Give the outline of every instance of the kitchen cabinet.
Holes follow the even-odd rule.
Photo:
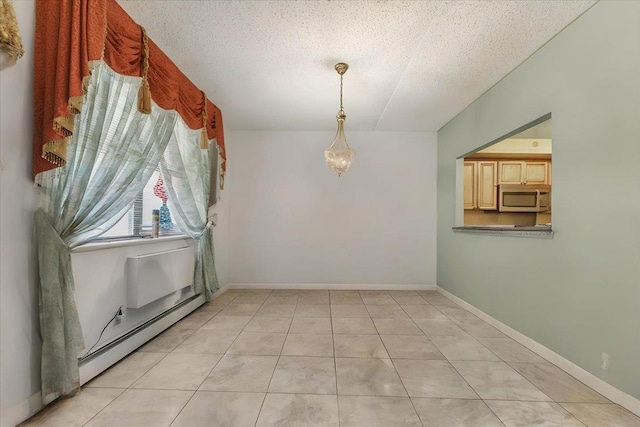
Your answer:
[[[497,161],[464,161],[464,209],[497,210]]]
[[[497,197],[498,190],[497,181],[497,161],[477,161],[477,194],[476,199],[478,208],[484,210],[497,210],[498,206]]]
[[[550,162],[546,161],[498,161],[498,168],[499,172],[498,181],[499,184],[549,184],[549,170]]]
[[[464,161],[464,209],[474,209],[476,206],[477,189],[476,191],[477,183],[477,161]]]

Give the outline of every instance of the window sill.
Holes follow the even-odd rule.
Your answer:
[[[161,236],[153,238],[149,237],[134,237],[110,240],[99,240],[84,244],[75,248],[71,251],[72,253],[92,251],[122,247],[134,246],[168,242],[179,240],[190,240],[190,237],[184,234],[173,235]]]
[[[553,239],[554,231],[549,227],[537,227],[533,226],[527,227],[516,227],[488,226],[462,226],[451,228],[454,232],[474,234],[481,234],[497,236],[518,237],[548,239]]]

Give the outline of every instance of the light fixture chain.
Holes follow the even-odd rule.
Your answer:
[[[343,105],[343,74],[341,74],[340,77],[340,113],[344,114]]]

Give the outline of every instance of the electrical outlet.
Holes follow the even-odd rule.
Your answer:
[[[609,368],[609,357],[608,353],[602,352],[601,355],[602,362],[601,366],[602,370],[603,370],[607,371]]]
[[[125,316],[125,314],[124,307],[120,306],[118,310],[115,318],[117,322],[120,322]]]

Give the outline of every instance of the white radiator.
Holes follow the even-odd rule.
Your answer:
[[[163,252],[128,257],[126,263],[127,287],[127,308],[139,308],[183,288],[190,286],[193,282],[195,257],[193,246],[184,247]]]

